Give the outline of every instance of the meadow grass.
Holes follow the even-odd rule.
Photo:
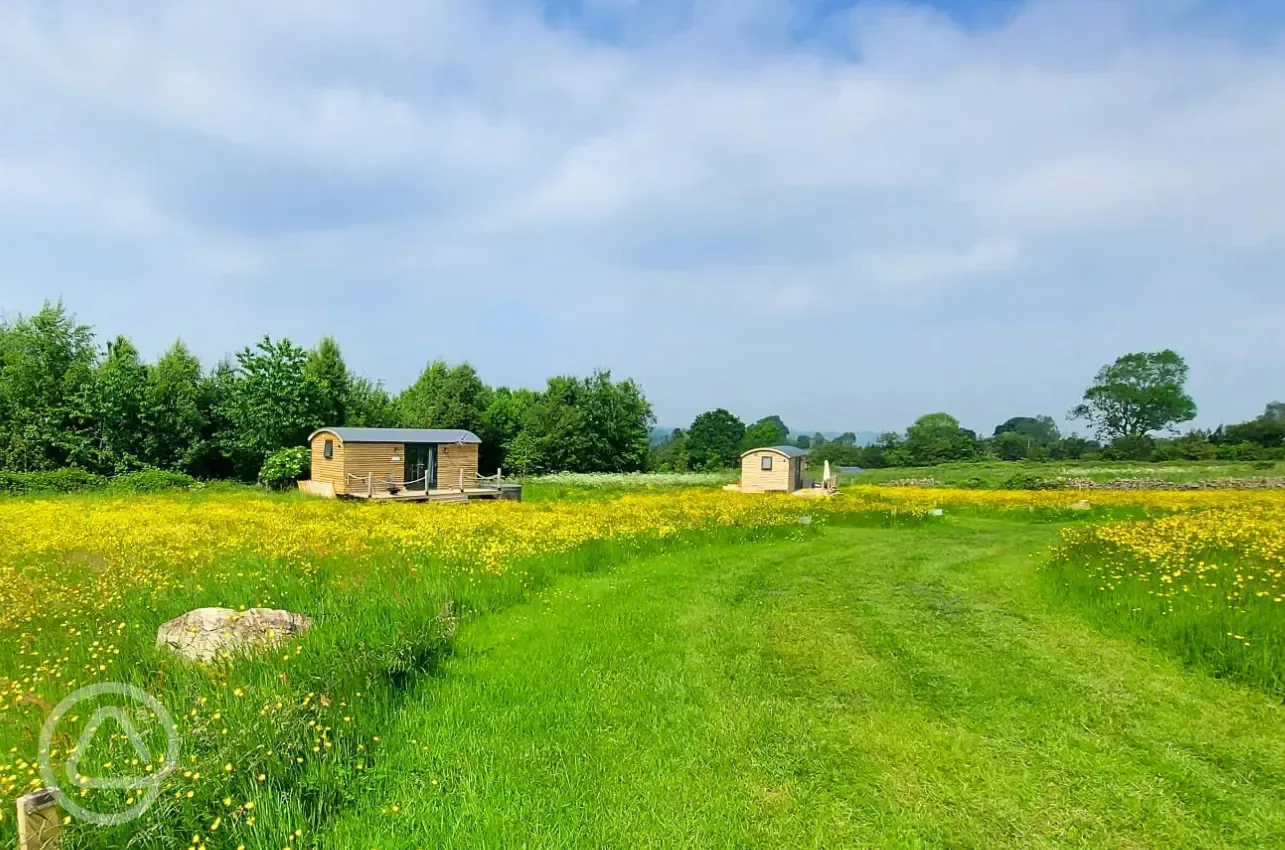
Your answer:
[[[1014,476],[1025,475],[1042,478],[1083,478],[1101,482],[1119,479],[1149,479],[1173,482],[1188,482],[1233,478],[1285,477],[1285,462],[1171,461],[1152,463],[1140,463],[1116,461],[988,461],[948,463],[929,467],[900,467],[864,470],[860,473],[840,475],[840,482],[846,485],[877,484],[906,479],[934,479],[944,486],[953,487],[966,483],[995,489]]]
[[[1279,700],[1189,670],[1147,646],[1099,632],[1049,595],[1031,560],[1057,541],[1056,528],[1017,521],[969,518],[902,530],[832,528],[819,538],[751,547],[715,547],[646,559],[621,570],[557,581],[530,601],[465,629],[438,677],[418,683],[386,739],[391,755],[374,770],[364,798],[329,825],[321,846],[384,848],[560,847],[721,848],[1267,847],[1285,831],[1285,729]]]
[[[1048,569],[1061,595],[1107,627],[1151,641],[1216,675],[1245,681],[1285,697],[1285,509],[1262,507],[1253,509],[1225,509],[1066,530]]]
[[[1189,810],[1158,791],[1129,795],[1163,746],[1206,745],[1208,705],[1230,699],[1240,724],[1261,707],[1251,693],[1180,671],[1147,645],[1100,635],[1083,624],[1107,613],[1077,597],[1036,592],[1059,527],[1095,531],[1103,520],[1127,516],[1162,522],[1282,510],[1285,497],[1267,492],[1098,494],[1092,512],[1070,511],[1068,493],[869,488],[822,501],[678,488],[614,498],[462,506],[366,505],[240,492],[131,497],[99,495],[0,501],[0,841],[13,841],[12,797],[41,784],[34,767],[36,729],[56,700],[85,683],[119,680],[158,695],[174,715],[183,745],[182,764],[144,820],[109,829],[69,824],[70,846],[254,848],[473,846],[784,846],[788,843],[960,846],[1099,844],[1116,828],[1146,844],[1183,839],[1196,846],[1250,846],[1282,817],[1274,784],[1233,805],[1217,771],[1187,788]],[[207,669],[182,662],[153,647],[156,625],[192,607],[280,606],[316,617],[317,628],[280,650]],[[1195,711],[1183,725],[1172,710],[1127,732],[1157,737],[1134,762],[1118,727],[1109,747],[1085,759],[1069,726],[1090,700],[1113,694],[1100,711],[1113,724],[1126,704],[1148,712],[1161,690]],[[1241,772],[1277,770],[1280,742],[1265,731],[1252,739],[1265,753],[1258,762],[1218,736],[1201,754]],[[132,758],[122,740],[97,741],[83,762],[95,776]],[[1125,665],[1127,689],[1109,690],[1119,671],[1067,672],[1096,653]],[[1029,780],[1060,788],[1049,814],[1031,810]],[[1013,700],[999,691],[1034,659],[1036,676]],[[128,790],[86,792],[85,800],[121,808],[132,796]],[[633,588],[629,596],[570,604],[619,582]],[[997,769],[980,772],[974,761],[994,755],[976,742],[998,736]],[[907,711],[869,750],[853,742]],[[1038,746],[1047,739],[1075,768],[1059,769]],[[1089,554],[1061,559],[1059,569],[1094,569]],[[1071,705],[1054,698],[1069,679],[1079,689]],[[925,721],[955,712],[959,723],[935,726]],[[1236,540],[1260,546],[1261,525]],[[996,698],[1010,715],[989,715],[985,703]],[[1151,823],[1173,809],[1177,825]]]

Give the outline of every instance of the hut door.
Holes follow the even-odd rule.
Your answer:
[[[436,474],[437,446],[433,444],[406,444],[405,449],[405,461],[404,480],[409,490],[417,490],[432,489],[436,487]]]

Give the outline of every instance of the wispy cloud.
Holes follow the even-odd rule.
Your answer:
[[[335,332],[359,367],[401,385],[432,355],[473,359],[493,381],[535,382],[551,371],[612,366],[641,378],[667,421],[681,421],[713,403],[754,415],[778,411],[802,426],[893,427],[931,408],[949,407],[978,429],[1015,413],[1065,411],[1101,362],[1126,349],[1162,344],[1188,349],[1207,421],[1252,414],[1278,387],[1284,322],[1285,62],[1280,19],[1182,0],[1034,1],[978,27],[923,6],[872,2],[825,16],[789,0],[593,0],[573,11],[510,0],[358,3],[353,0],[83,2],[0,1],[0,254],[0,304],[13,311],[56,296],[108,331],[128,331],[152,352],[180,333],[211,359],[268,330],[308,341]]]

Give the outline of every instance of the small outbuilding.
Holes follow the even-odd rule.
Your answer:
[[[806,450],[787,445],[753,449],[741,455],[741,479],[739,489],[744,492],[794,492],[804,488],[803,474],[806,470]]]
[[[370,497],[385,496],[391,493],[409,495],[422,493],[424,498],[438,491],[462,492],[477,488],[480,439],[470,431],[459,429],[349,428],[321,428],[309,437],[311,452],[311,480],[307,489],[316,495]]]

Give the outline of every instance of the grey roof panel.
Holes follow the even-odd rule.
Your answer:
[[[778,452],[789,457],[806,457],[809,451],[793,446],[772,446],[770,447],[763,447],[752,449],[742,454],[742,457],[753,452],[769,450]]]
[[[321,429],[309,436],[309,443],[320,431],[334,432],[344,443],[469,443],[480,444],[482,440],[470,431],[461,429],[419,429],[397,428],[360,428],[343,427]]]

